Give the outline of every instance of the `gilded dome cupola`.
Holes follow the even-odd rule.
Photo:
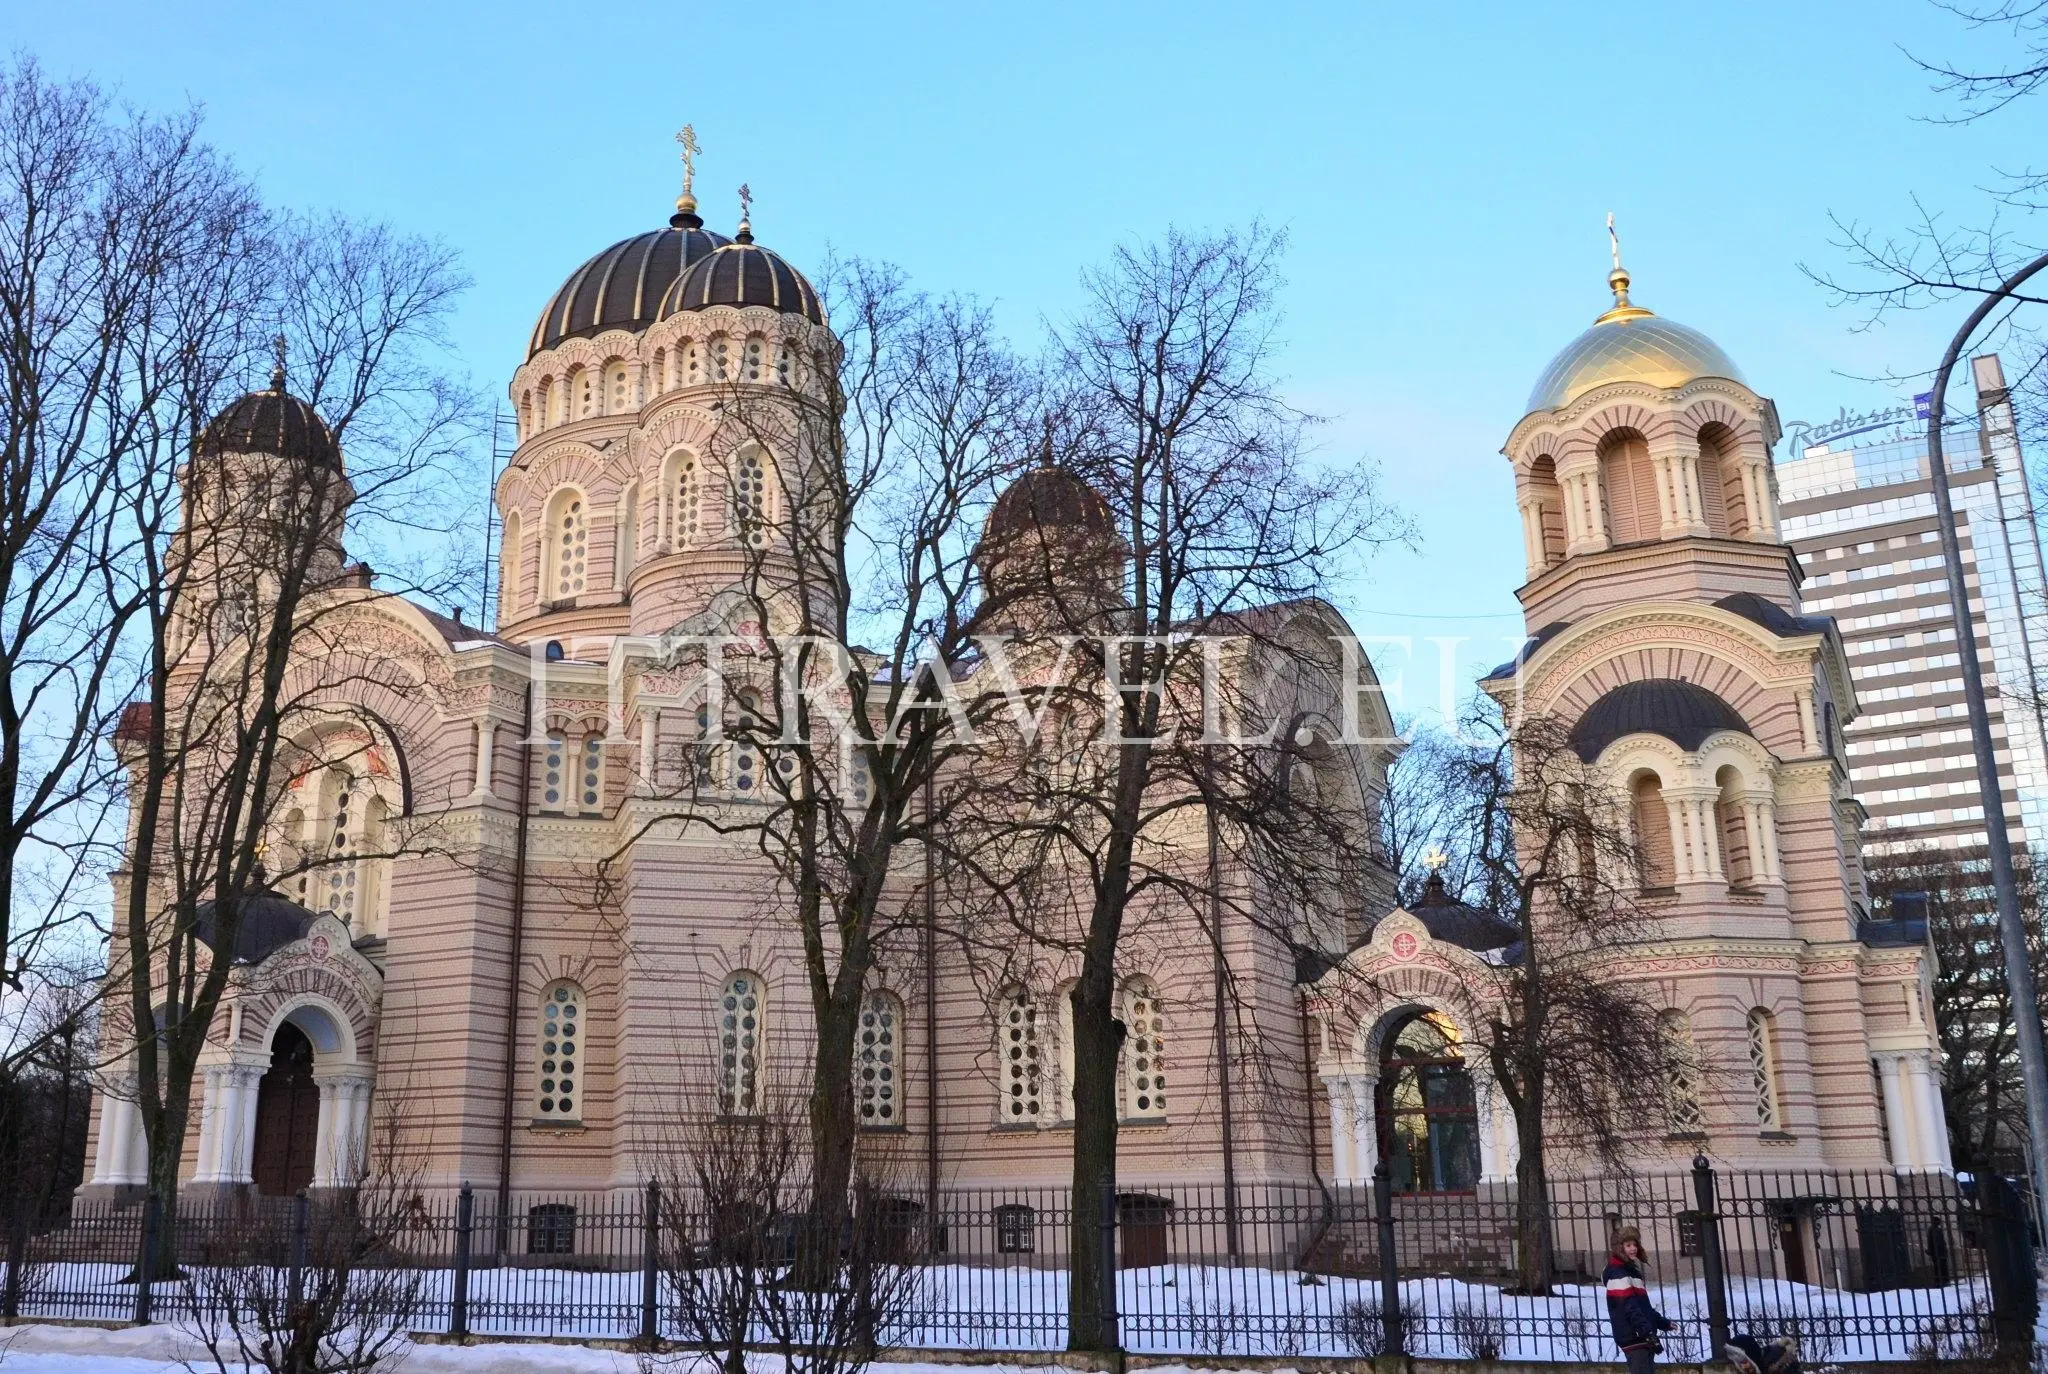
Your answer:
[[[1617,262],[1608,279],[1616,303],[1553,358],[1536,382],[1525,408],[1527,413],[1560,408],[1597,387],[1614,381],[1636,381],[1671,390],[1703,377],[1720,377],[1746,384],[1741,373],[1725,352],[1703,333],[1634,304],[1629,299],[1630,274]]]

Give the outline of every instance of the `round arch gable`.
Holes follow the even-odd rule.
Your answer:
[[[1542,644],[1521,664],[1517,677],[1523,682],[1540,684],[1529,694],[1531,707],[1539,714],[1553,712],[1564,696],[1603,665],[1646,650],[1689,651],[1722,664],[1745,677],[1754,688],[1767,693],[1794,690],[1811,681],[1810,647],[1789,648],[1766,628],[1722,608],[1685,602],[1645,602],[1612,609],[1570,626]],[[1641,675],[1624,671],[1623,680]]]

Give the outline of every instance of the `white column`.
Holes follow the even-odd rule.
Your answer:
[[[96,1144],[93,1172],[90,1182],[97,1185],[110,1184],[128,1181],[117,1176],[121,1173],[121,1147],[125,1127],[124,1110],[132,1110],[133,1104],[115,1095],[119,1085],[110,1083],[101,1089],[99,1134]]]
[[[1350,1088],[1347,1080],[1327,1077],[1324,1081],[1329,1103],[1333,1178],[1340,1183],[1352,1182],[1356,1175],[1356,1164],[1351,1121],[1353,1116],[1349,1101]]]
[[[334,1071],[314,1074],[320,1095],[312,1183],[314,1187],[349,1187],[360,1179],[364,1157],[362,1128],[366,1121],[370,1082],[358,1066],[350,1065]]]
[[[1476,1125],[1479,1145],[1481,1182],[1493,1182],[1502,1180],[1500,1138],[1498,1126],[1496,1101],[1499,1095],[1492,1080],[1475,1074],[1472,1077],[1477,1109]]]
[[[1918,1133],[1918,1167],[1929,1170],[1940,1168],[1944,1157],[1943,1124],[1938,1088],[1933,1081],[1926,1054],[1921,1051],[1904,1056],[1904,1068],[1915,1110],[1914,1115]]]
[[[659,713],[658,708],[642,705],[641,710],[641,730],[639,772],[641,788],[644,792],[651,793],[658,789],[655,774]]]
[[[1520,511],[1525,542],[1525,564],[1528,577],[1533,577],[1544,570],[1543,551],[1541,533],[1541,507],[1533,498],[1520,503]]]
[[[1812,687],[1808,685],[1797,690],[1796,696],[1801,728],[1803,746],[1809,754],[1821,752],[1816,726]]]
[[[1375,1106],[1377,1087],[1377,1076],[1360,1075],[1353,1078],[1353,1129],[1354,1151],[1360,1181],[1371,1182],[1379,1163]]]
[[[1688,832],[1691,808],[1685,800],[1667,791],[1664,798],[1667,809],[1667,827],[1669,831],[1672,854],[1673,881],[1676,886],[1695,881],[1695,869]]]
[[[1748,882],[1753,886],[1769,881],[1762,846],[1758,802],[1744,796],[1741,800],[1742,815],[1749,872]]]
[[[234,1138],[235,1150],[232,1172],[233,1180],[239,1182],[253,1182],[253,1147],[258,1113],[260,1082],[264,1072],[263,1065],[244,1066],[238,1080],[239,1087],[237,1099],[241,1118],[240,1128]]]
[[[196,1183],[216,1183],[222,1181],[223,1122],[227,1115],[225,1063],[204,1066],[200,1124],[196,1166],[192,1181]]]
[[[475,784],[472,795],[480,797],[490,794],[493,787],[493,760],[495,740],[495,724],[486,718],[476,724],[476,752],[474,768]]]
[[[1769,471],[1765,463],[1751,460],[1744,463],[1745,473],[1755,494],[1753,504],[1748,514],[1751,527],[1751,537],[1767,542],[1776,542],[1779,537],[1776,514],[1771,500]]]
[[[1910,1169],[1918,1165],[1911,1120],[1907,1114],[1901,1082],[1900,1058],[1892,1053],[1877,1056],[1881,1092],[1892,1156],[1891,1162],[1895,1168]]]
[[[1699,826],[1703,842],[1702,849],[1703,877],[1708,880],[1726,881],[1728,876],[1726,863],[1721,851],[1717,796],[1697,801]]]
[[[1784,881],[1776,827],[1774,801],[1766,799],[1756,803],[1757,825],[1761,837],[1762,869],[1765,882],[1782,885]]]

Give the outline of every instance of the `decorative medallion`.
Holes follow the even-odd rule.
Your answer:
[[[1391,941],[1391,955],[1396,961],[1405,963],[1414,961],[1420,954],[1421,947],[1419,938],[1412,931],[1402,931],[1395,934]]]
[[[314,934],[309,941],[309,947],[312,957],[317,961],[324,961],[329,957],[332,951],[332,944],[330,938],[324,934]]]

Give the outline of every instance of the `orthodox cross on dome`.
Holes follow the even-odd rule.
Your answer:
[[[280,333],[273,336],[274,367],[271,390],[281,393],[285,390],[286,372],[287,341],[284,334]]]
[[[1421,862],[1434,874],[1439,873],[1445,867],[1449,860],[1449,856],[1441,847],[1431,846],[1421,857]]]
[[[1607,280],[1614,295],[1614,307],[1596,318],[1595,324],[1625,322],[1650,316],[1654,312],[1632,305],[1628,293],[1632,278],[1626,268],[1622,265],[1614,214],[1610,211],[1607,215],[1606,227],[1609,239],[1612,268]]]
[[[692,125],[687,124],[674,136],[681,149],[680,156],[683,166],[682,196],[693,197],[694,171],[694,160],[701,150]]]
[[[752,242],[750,221],[752,193],[748,183],[742,183],[738,189],[738,195],[740,203],[740,217],[736,237],[741,242]]]
[[[1618,271],[1622,268],[1614,215],[1611,210],[1606,217],[1606,226],[1610,244],[1613,269]]]

